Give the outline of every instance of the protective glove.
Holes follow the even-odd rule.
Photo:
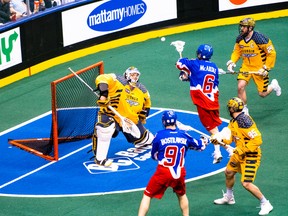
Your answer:
[[[258,71],[260,75],[264,76],[262,77],[267,77],[269,73],[269,71],[266,66],[267,65],[263,65],[263,67]]]
[[[146,110],[140,110],[142,111],[138,112],[138,116],[139,120],[143,123],[141,124],[144,124],[146,123],[147,111]]]
[[[190,79],[188,73],[184,71],[180,71],[179,78],[181,81],[190,81]]]
[[[221,134],[219,132],[215,134],[212,134],[210,137],[210,142],[215,145],[216,145],[223,141],[222,138]]]
[[[232,73],[235,73],[234,69],[236,66],[236,64],[231,60],[230,60],[226,63],[227,69],[228,71]]]
[[[200,139],[202,140],[202,144],[203,144],[201,148],[202,151],[206,149],[206,146],[210,143],[208,138],[206,136],[202,135],[200,135]]]

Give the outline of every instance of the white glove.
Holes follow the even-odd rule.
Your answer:
[[[263,67],[258,71],[260,75],[264,76],[262,77],[267,77],[269,73],[269,71],[266,66],[267,65],[263,65]]]
[[[229,72],[234,73],[235,72],[234,69],[236,66],[236,64],[231,60],[230,60],[226,63],[227,69]]]
[[[210,137],[210,142],[215,145],[216,145],[222,142],[223,138],[221,133],[219,132],[215,134],[212,134]]]

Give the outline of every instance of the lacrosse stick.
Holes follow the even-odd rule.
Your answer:
[[[120,118],[122,124],[122,128],[124,132],[131,134],[132,136],[136,138],[140,138],[141,134],[140,130],[139,129],[136,124],[129,119],[120,115],[121,114],[112,107],[113,106],[108,105],[108,108],[116,115]],[[74,74],[84,85],[88,88],[99,98],[99,96],[86,82],[75,72],[69,67],[70,72]]]
[[[242,74],[246,75],[251,74],[262,75],[262,73],[257,71],[244,72],[240,71],[231,72],[229,71],[225,71],[221,68],[218,68],[218,71],[220,75],[227,74]]]
[[[177,120],[176,122],[176,126],[181,130],[188,131],[193,131],[198,133],[202,135],[207,138],[208,138],[209,142],[210,140],[210,136],[190,126],[191,125],[186,125],[181,122]],[[219,142],[219,146],[220,145],[224,147],[228,146],[225,143],[221,142]]]
[[[179,54],[180,58],[182,58],[182,53],[184,49],[185,42],[183,41],[178,40],[176,41],[171,42],[170,46],[171,44],[173,46],[177,49],[176,50]]]

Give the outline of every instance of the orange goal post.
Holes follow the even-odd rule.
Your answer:
[[[92,138],[95,123],[97,119],[98,108],[96,105],[97,96],[82,84],[73,73],[52,82],[51,83],[51,122],[52,120],[50,137],[46,138],[9,139],[8,142],[12,145],[43,158],[52,161],[57,161],[59,158],[59,150],[58,146],[63,143],[67,143],[79,140]],[[84,80],[89,86],[94,87],[95,85],[95,80],[98,75],[104,73],[104,65],[103,60],[78,71],[75,73]]]

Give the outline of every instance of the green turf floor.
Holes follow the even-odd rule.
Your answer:
[[[175,68],[175,63],[179,56],[174,48],[170,46],[170,42],[176,40],[182,40],[186,42],[183,57],[194,57],[198,44],[209,43],[214,47],[214,55],[212,59],[220,67],[225,69],[225,64],[229,59],[238,31],[238,25],[228,25],[220,27],[211,28],[166,36],[166,42],[161,42],[159,38],[149,39],[140,43],[135,43],[110,50],[97,53],[56,66],[36,75],[14,83],[0,89],[0,132],[50,110],[50,82],[69,74],[68,67],[77,70],[103,60],[105,65],[105,73],[113,72],[122,74],[128,66],[134,65],[141,71],[141,80],[150,91],[153,107],[164,107],[196,111],[190,100],[188,83],[183,83],[178,80],[178,72]],[[287,61],[288,51],[287,41],[288,35],[288,17],[257,21],[256,29],[269,36],[275,45],[277,53],[277,64],[269,77],[278,79],[282,89],[282,97],[276,97],[274,93],[264,99],[259,97],[253,83],[247,87],[248,101],[250,112],[262,133],[264,142],[262,146],[263,152],[262,163],[255,182],[274,206],[273,216],[287,216],[288,198],[286,155],[288,151],[287,143],[288,97],[287,93],[288,83]],[[106,215],[129,216],[136,215],[142,195],[142,191],[121,194],[67,198],[28,198],[0,197],[0,216],[31,216],[35,215],[52,216],[74,215],[78,216],[95,215],[102,216]],[[187,183],[187,193],[190,203],[190,215],[207,216],[211,215],[216,216],[247,216],[258,215],[259,202],[241,187],[238,175],[235,190],[236,205],[230,206],[217,206],[213,204],[213,200],[222,196],[222,189],[225,189],[224,174],[220,173],[214,176],[192,182]],[[162,200],[152,200],[149,216],[169,216],[180,215],[180,211],[176,197],[169,189]],[[220,75],[220,91],[221,117],[229,118],[225,108],[227,100],[237,94],[237,88],[236,75]],[[18,158],[11,158],[12,161]]]

